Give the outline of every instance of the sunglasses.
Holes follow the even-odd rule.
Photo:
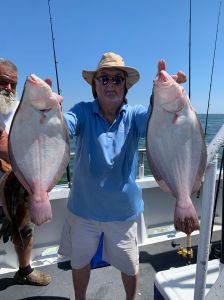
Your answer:
[[[125,78],[120,75],[116,75],[111,77],[107,75],[101,75],[103,76],[96,77],[96,78],[100,84],[104,86],[108,84],[110,80],[113,84],[117,85],[121,85],[125,79]]]

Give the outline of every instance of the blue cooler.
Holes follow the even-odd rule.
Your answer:
[[[95,268],[108,266],[110,265],[106,262],[102,260],[103,243],[103,241],[104,233],[102,233],[100,238],[98,247],[96,253],[92,259],[90,263],[91,269],[95,269]]]

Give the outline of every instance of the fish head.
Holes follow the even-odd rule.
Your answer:
[[[33,74],[32,74],[28,76],[25,84],[25,88],[24,92],[28,99],[29,99],[30,103],[35,109],[43,111],[44,110],[49,110],[53,108],[57,103],[57,101],[56,94],[52,92],[52,90],[48,83],[47,83],[35,75]]]
[[[158,105],[160,106],[165,110],[169,112],[177,112],[183,109],[183,108],[188,100],[188,97],[184,88],[180,84],[175,81],[173,77],[164,70],[161,70],[156,77],[153,83],[154,105]]]

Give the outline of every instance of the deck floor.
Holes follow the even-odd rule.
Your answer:
[[[42,267],[39,268],[50,273],[52,276],[53,280],[51,284],[45,287],[40,287],[20,285],[15,285],[13,278],[14,273],[9,273],[0,275],[0,299],[3,300],[63,300],[74,299],[74,295],[72,282],[71,271],[69,262],[61,262],[63,263],[54,264]],[[172,267],[179,267],[187,264],[187,259],[177,254],[177,248],[174,249],[171,244],[171,239],[164,242],[140,247],[140,284],[137,299],[140,300],[154,300],[154,279],[157,272],[168,269]],[[125,296],[122,283],[121,281],[120,272],[110,266],[108,266],[92,270],[90,281],[87,292],[87,300],[120,300],[125,299]],[[192,236],[192,245],[194,253],[192,264],[196,262],[198,236]],[[219,246],[220,233],[213,233],[213,245]],[[185,247],[185,239],[181,239],[175,242],[181,243]]]

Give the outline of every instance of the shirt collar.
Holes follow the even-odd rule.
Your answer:
[[[97,114],[100,114],[99,104],[96,98],[93,102],[93,112]]]

